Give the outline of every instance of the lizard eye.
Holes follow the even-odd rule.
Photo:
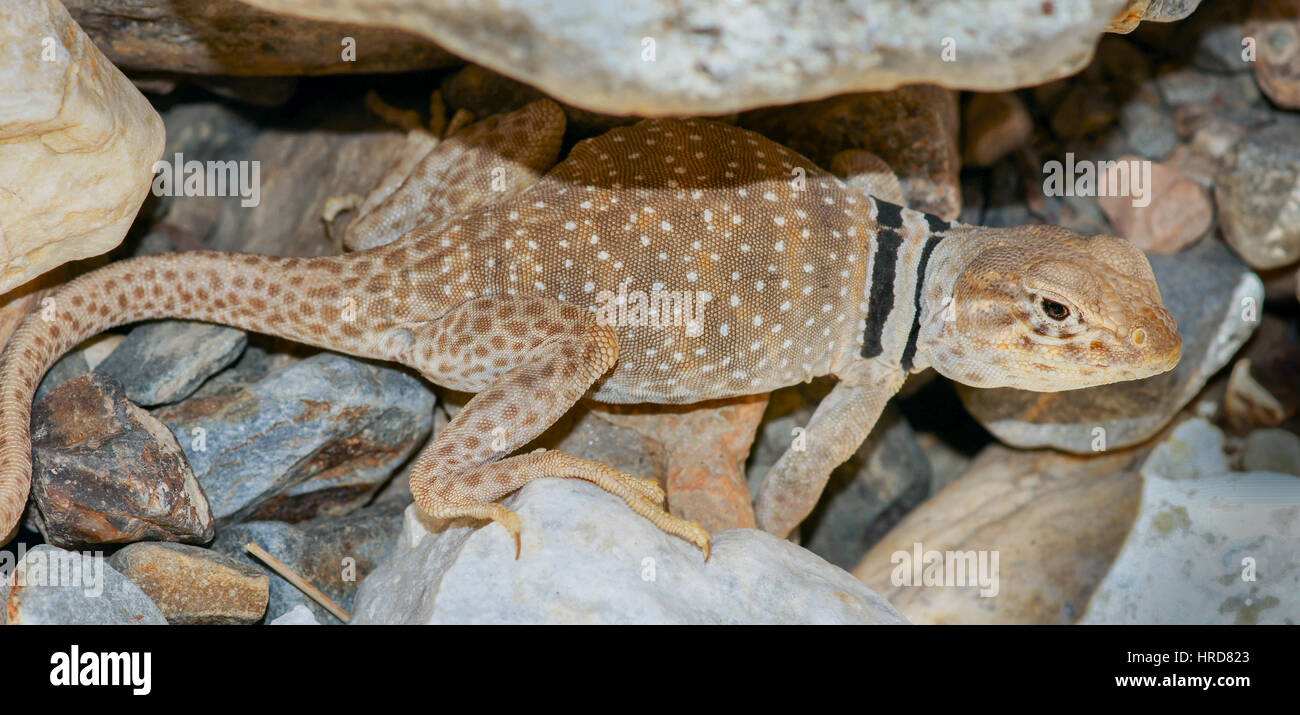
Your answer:
[[[1053,320],[1062,321],[1069,317],[1070,311],[1068,307],[1062,304],[1043,297],[1041,301],[1041,306],[1045,314]]]

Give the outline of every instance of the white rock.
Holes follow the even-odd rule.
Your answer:
[[[160,117],[130,81],[104,57],[56,0],[5,0],[0,17],[0,294],[60,264],[105,252],[119,244],[148,192],[152,178],[152,166],[164,148],[164,128]]]
[[[522,555],[515,561],[513,540],[495,523],[482,526],[442,525],[444,530],[431,533],[417,507],[408,507],[403,531],[391,557],[363,581],[354,604],[352,623],[630,623],[639,624],[850,623],[906,623],[885,600],[845,572],[804,549],[766,533],[750,529],[734,529],[714,535],[713,554],[707,564],[698,548],[664,533],[613,496],[588,483],[576,480],[537,480],[505,500],[522,518]]]
[[[789,103],[855,91],[892,89],[907,83],[933,83],[956,89],[999,90],[1033,85],[1069,75],[1089,64],[1098,38],[1125,5],[1125,0],[1077,0],[1055,3],[1049,13],[1041,0],[856,0],[852,2],[769,0],[764,2],[641,0],[551,0],[503,0],[487,3],[452,0],[246,0],[268,10],[323,19],[401,27],[426,36],[454,54],[534,86],[563,101],[599,112],[653,116],[730,112],[762,106]]]
[[[1228,470],[1221,431],[1199,418],[1180,425],[1170,438],[1155,448],[1142,469],[1144,480],[1141,512],[1109,572],[1097,588],[1080,623],[1165,624],[1300,623],[1300,478],[1272,472],[1233,472]]]
[[[111,566],[101,555],[66,550],[43,544],[30,549],[21,549],[16,564],[9,553],[0,553],[0,622],[12,625],[166,625],[167,621],[158,607],[138,586]]]
[[[302,604],[298,604],[292,609],[275,619],[270,621],[269,625],[320,625],[311,611],[308,607]]]

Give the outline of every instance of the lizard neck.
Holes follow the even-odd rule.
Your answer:
[[[986,248],[986,231],[977,226],[954,223],[935,246],[923,271],[922,289],[918,291],[916,304],[914,349],[915,353],[911,369],[917,371],[934,366],[933,358],[935,346],[948,339],[951,333],[944,330],[946,324],[956,320],[955,292],[958,280],[962,273]]]
[[[872,361],[907,372],[918,371],[929,366],[921,346],[921,322],[927,315],[927,298],[933,280],[926,276],[940,274],[935,267],[962,253],[966,227],[934,215],[912,210],[872,197],[871,216],[865,231],[864,252],[870,257],[863,279],[857,322],[848,343],[853,348],[836,357],[834,373],[843,377],[862,367],[864,361]]]

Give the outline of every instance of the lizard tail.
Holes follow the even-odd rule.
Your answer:
[[[31,402],[40,380],[55,361],[85,339],[114,326],[156,318],[182,318],[218,323],[317,345],[326,345],[368,357],[386,357],[366,340],[375,333],[364,323],[365,314],[376,315],[379,311],[353,305],[354,317],[349,317],[347,301],[339,301],[344,287],[365,278],[350,274],[341,257],[287,258],[212,251],[198,251],[148,256],[116,262],[65,284],[41,300],[41,307],[24,319],[0,354],[0,546],[13,539],[30,490],[32,469],[30,431]]]

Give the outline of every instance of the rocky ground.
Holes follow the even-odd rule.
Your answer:
[[[0,557],[33,568],[61,549],[105,575],[101,593],[66,585],[0,585],[0,619],[21,623],[342,623],[340,618],[244,549],[254,541],[361,623],[791,623],[1300,623],[1300,1],[1089,2],[1091,10],[1029,19],[1026,2],[983,0],[984,14],[943,2],[927,15],[887,1],[901,37],[959,37],[957,62],[935,64],[935,47],[892,46],[866,18],[835,18],[835,33],[793,22],[778,43],[736,17],[702,11],[659,35],[660,75],[611,59],[616,32],[596,33],[600,16],[566,29],[560,17],[538,19],[526,57],[500,51],[488,12],[430,6],[429,17],[402,17],[402,31],[354,25],[362,15],[268,20],[305,2],[211,3],[243,19],[216,27],[161,7],[153,22],[122,20],[113,0],[71,0],[64,5],[108,59],[74,46],[69,52],[121,67],[149,101],[136,104],[127,88],[67,90],[126,106],[110,132],[92,102],[67,103],[81,138],[100,132],[98,158],[58,147],[51,130],[0,117],[0,137],[44,136],[44,148],[0,141],[0,186],[75,176],[81,188],[0,218],[6,244],[0,339],[41,302],[40,289],[110,260],[163,251],[209,248],[293,256],[338,254],[350,212],[327,216],[330,198],[368,192],[407,141],[396,119],[427,120],[434,90],[450,115],[489,116],[547,94],[567,103],[567,146],[646,113],[689,113],[737,123],[786,144],[828,168],[849,148],[881,159],[890,171],[854,172],[867,185],[912,207],[981,225],[1053,224],[1125,237],[1145,250],[1185,342],[1179,367],[1152,379],[1056,394],[961,387],[929,372],[914,376],[854,457],[839,469],[793,543],[756,530],[751,495],[830,386],[821,381],[742,399],[679,408],[582,405],[535,442],[664,483],[673,513],[701,522],[717,536],[711,561],[633,514],[617,499],[585,483],[535,482],[506,500],[528,523],[519,561],[501,529],[428,522],[411,504],[404,468],[468,397],[432,386],[407,370],[204,324],[168,320],[126,327],[88,341],[58,362],[41,383],[32,417],[34,485],[24,528]],[[138,155],[261,162],[261,203],[245,207],[238,197],[148,195],[139,211],[110,210],[144,194],[150,173]],[[1150,161],[1150,205],[1136,207],[1129,197],[1047,195],[1044,169],[1066,161]],[[899,562],[929,551],[997,554],[996,596],[979,588],[899,584]],[[0,67],[0,87],[62,96],[64,78]],[[45,216],[76,211],[100,216],[52,241]],[[345,73],[329,60],[343,34],[362,48]],[[836,48],[875,47],[885,58],[867,67]],[[576,58],[566,32],[595,33]],[[46,28],[66,21],[31,10],[30,23]],[[145,188],[126,188],[128,173],[142,174]]]

